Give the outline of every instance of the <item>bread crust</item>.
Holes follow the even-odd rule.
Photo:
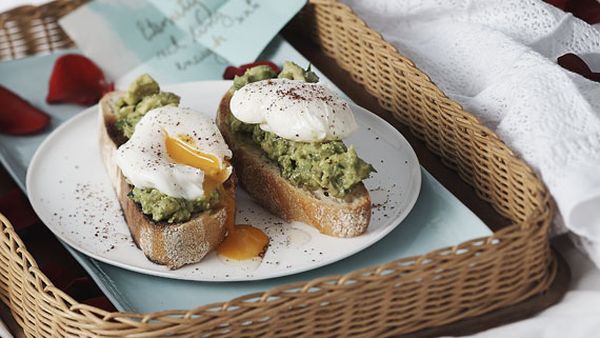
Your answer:
[[[227,213],[233,211],[227,209],[235,207],[223,203],[215,208],[195,215],[188,222],[170,224],[166,222],[155,222],[142,213],[140,206],[127,196],[133,188],[126,180],[116,163],[114,157],[116,149],[126,140],[115,126],[116,116],[113,110],[114,104],[123,93],[113,92],[104,96],[99,103],[99,142],[103,161],[124,214],[126,222],[136,244],[143,252],[148,259],[158,264],[165,265],[171,269],[176,269],[184,265],[198,262],[207,254],[218,246],[224,238],[226,231],[225,226]],[[235,173],[232,173],[231,177],[224,183],[225,193],[235,197],[236,181]]]
[[[263,151],[256,145],[245,142],[232,132],[229,125],[230,103],[233,91],[229,90],[223,97],[220,103],[217,114],[217,125],[234,155],[232,162],[237,174],[241,186],[260,204],[274,214],[287,221],[299,221],[312,225],[322,233],[337,237],[355,237],[366,231],[370,220],[371,212],[371,201],[367,190],[362,182],[356,185],[344,200],[336,199],[317,194],[295,186],[281,176],[279,168],[265,156]]]

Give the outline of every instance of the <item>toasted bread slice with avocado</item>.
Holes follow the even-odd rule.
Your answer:
[[[217,125],[234,155],[232,162],[242,187],[256,200],[269,211],[287,221],[299,221],[312,225],[324,234],[339,237],[355,237],[366,231],[370,220],[371,212],[371,201],[367,190],[362,182],[358,184],[342,199],[335,198],[316,192],[312,192],[294,185],[280,175],[280,170],[276,164],[267,158],[258,146],[250,142],[246,142],[232,131],[230,125],[230,101],[234,92],[232,88],[225,94],[220,103],[217,114]]]
[[[102,158],[124,214],[126,222],[136,244],[143,252],[150,261],[167,266],[171,269],[175,269],[187,264],[198,262],[208,253],[215,248],[223,241],[226,231],[225,227],[227,215],[234,215],[234,205],[222,203],[215,208],[193,215],[190,221],[179,223],[155,222],[143,213],[140,206],[127,196],[133,188],[126,180],[114,159],[114,154],[118,146],[124,143],[126,139],[115,125],[117,119],[114,109],[116,102],[123,92],[113,92],[104,96],[99,103],[99,140]],[[233,172],[230,177],[224,184],[224,192],[235,199],[236,179]]]

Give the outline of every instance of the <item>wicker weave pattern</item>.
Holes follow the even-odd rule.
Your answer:
[[[47,53],[60,49],[73,47],[73,43],[66,35],[59,26],[57,21],[65,14],[76,8],[87,0],[72,0],[55,2],[42,6],[23,6],[2,14],[0,14],[0,61],[14,59],[34,54]]]
[[[129,335],[141,337],[209,335],[223,337],[285,336],[391,336],[452,322],[513,304],[546,290],[556,274],[556,264],[549,251],[548,230],[553,208],[548,192],[529,167],[515,156],[491,131],[481,126],[475,118],[445,96],[424,74],[354,15],[348,7],[334,1],[313,0],[301,17],[303,27],[311,28],[316,41],[378,99],[380,104],[407,125],[468,182],[475,187],[480,196],[515,223],[489,237],[463,243],[455,247],[438,250],[423,256],[406,258],[339,276],[330,276],[249,295],[223,303],[204,306],[187,311],[177,310],[145,314],[125,313],[109,313],[77,302],[52,285],[40,270],[6,219],[0,216],[0,300],[9,305],[28,336],[124,337]],[[9,59],[72,45],[54,21],[81,3],[61,0],[39,8],[25,7],[0,15],[0,59]],[[34,35],[41,30],[48,35]]]

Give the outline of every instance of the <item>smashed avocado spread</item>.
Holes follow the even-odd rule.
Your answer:
[[[143,213],[151,217],[156,222],[165,221],[169,223],[176,223],[185,222],[192,218],[193,214],[199,213],[210,209],[219,202],[220,195],[218,190],[214,190],[206,199],[206,196],[193,200],[188,200],[181,198],[177,198],[166,195],[155,189],[151,188],[135,188],[129,193],[129,197],[134,201],[140,204]]]
[[[337,198],[343,198],[358,183],[365,179],[375,170],[372,165],[359,158],[354,148],[346,146],[341,140],[307,143],[288,140],[280,137],[273,133],[264,131],[256,124],[247,124],[237,119],[230,113],[230,125],[233,132],[256,144],[265,152],[266,156],[277,164],[281,171],[282,176],[295,185],[311,190],[323,189],[326,195],[330,195]],[[318,82],[318,76],[309,69],[305,70],[292,62],[285,62],[279,77],[310,82]],[[269,73],[265,70],[257,71],[253,69],[264,66],[258,66],[247,70],[243,77],[247,78],[237,81],[244,84],[276,77],[273,72]],[[236,88],[234,80],[234,88],[238,89],[242,87]]]
[[[180,97],[170,92],[161,92],[158,84],[149,74],[143,74],[131,83],[127,91],[116,103],[116,117],[117,115],[116,127],[129,139],[132,135],[136,125],[147,112],[153,109],[169,105],[178,106],[180,101]]]
[[[147,112],[153,109],[169,105],[178,106],[181,98],[173,93],[161,92],[158,84],[148,73],[139,77],[129,86],[128,91],[116,102],[116,113],[117,117],[116,126],[127,138],[131,137],[137,124]],[[146,188],[142,189],[135,187],[129,194],[129,198],[140,205],[143,213],[156,222],[165,221],[169,223],[176,223],[185,222],[191,219],[192,215],[205,211],[215,206],[219,201],[220,193],[216,190],[208,196],[193,200],[172,197],[161,192],[156,189]]]
[[[263,65],[258,66],[247,69],[242,76],[235,75],[233,85],[234,89],[237,90],[249,83],[278,77],[293,80],[298,80],[315,83],[319,81],[318,76],[312,71],[310,66],[305,70],[293,62],[286,60],[280,73],[276,74],[269,66]]]

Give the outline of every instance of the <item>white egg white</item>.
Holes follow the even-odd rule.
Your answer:
[[[169,196],[191,200],[204,196],[203,184],[204,180],[204,174],[202,170],[186,165],[175,163],[167,154],[164,132],[173,137],[180,135],[189,135],[198,151],[216,156],[224,166],[224,159],[232,157],[232,153],[225,142],[214,121],[201,113],[185,108],[167,106],[151,110],[139,121],[131,138],[116,151],[115,158],[117,164],[129,182],[137,188],[154,188]]]
[[[265,131],[272,132],[283,138],[295,141],[306,142],[315,142],[341,139],[347,136],[358,128],[352,112],[348,103],[343,100],[322,84],[284,79],[272,79],[259,81],[248,84],[235,92],[230,103],[230,110],[235,117],[245,123],[260,124],[260,128]]]

